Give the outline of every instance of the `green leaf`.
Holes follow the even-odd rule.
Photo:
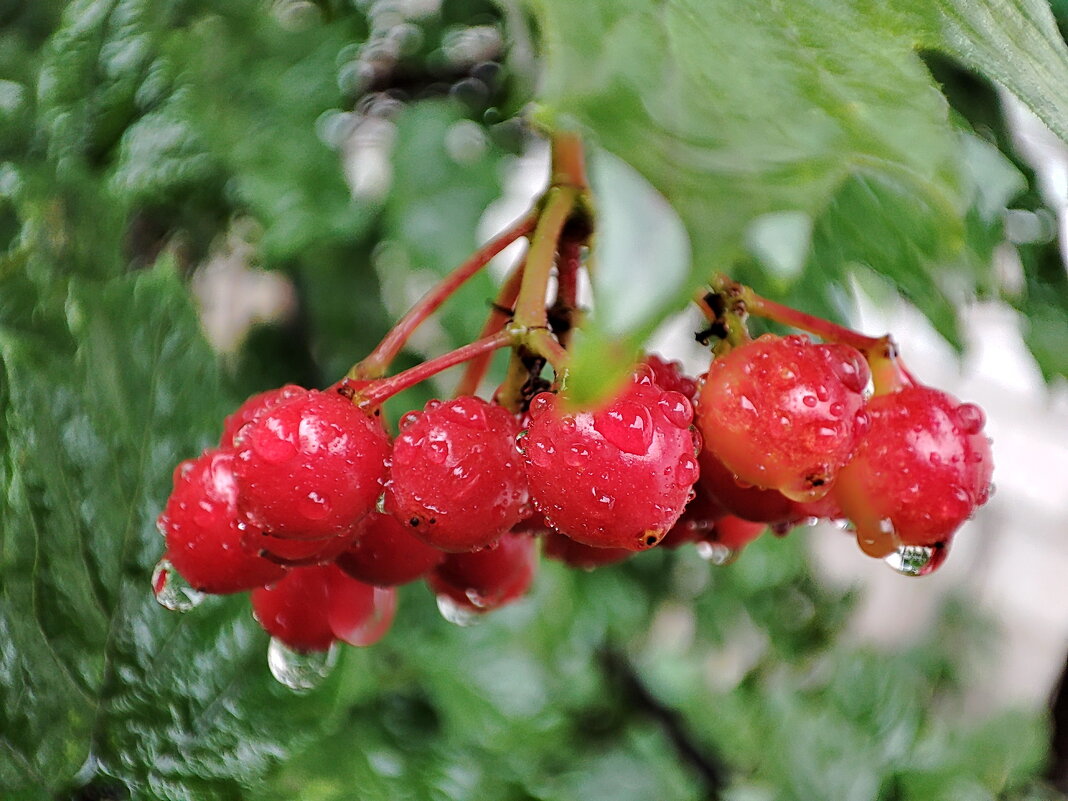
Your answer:
[[[105,283],[73,281],[61,306],[35,298],[33,315],[0,313],[0,351],[4,442],[0,510],[0,711],[0,785],[11,798],[35,791],[56,793],[94,781],[114,781],[140,798],[215,799],[252,780],[299,739],[300,724],[322,706],[313,696],[294,704],[269,676],[265,666],[266,639],[252,621],[244,598],[212,599],[185,617],[166,612],[153,599],[148,580],[163,545],[153,523],[168,493],[173,466],[208,443],[230,403],[223,397],[212,355],[200,335],[186,292],[168,265]]]
[[[694,253],[688,279],[669,297],[644,292],[635,300],[643,320],[615,350],[633,353],[664,316],[684,304],[689,291],[717,270],[736,271],[772,295],[813,294],[799,283],[820,284],[819,312],[842,308],[834,295],[854,269],[872,269],[899,286],[932,318],[941,333],[955,341],[954,305],[984,280],[989,264],[989,234],[972,218],[996,219],[998,205],[971,182],[969,161],[975,148],[964,147],[945,100],[915,50],[937,46],[960,55],[971,40],[970,64],[1020,92],[1028,79],[1029,45],[1038,42],[1051,57],[1042,69],[1060,77],[1067,50],[1054,36],[1049,12],[1035,3],[889,4],[771,3],[685,0],[571,3],[561,0],[536,0],[534,6],[544,39],[547,62],[543,117],[552,126],[584,128],[594,142],[637,169],[674,207],[686,227]],[[605,310],[594,311],[586,357],[579,346],[576,362],[593,364],[605,356],[604,342],[612,338]],[[1032,103],[1047,102],[1047,119],[1059,116],[1063,95],[1041,76],[1027,85]],[[600,277],[604,282],[625,284],[627,275],[609,264]],[[969,13],[978,20],[972,41],[963,20]],[[1057,86],[1068,84],[1068,68]]]

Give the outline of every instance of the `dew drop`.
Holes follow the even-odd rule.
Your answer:
[[[299,501],[298,505],[299,513],[305,518],[311,520],[322,520],[331,512],[331,505],[327,499],[322,495],[316,492],[312,491]]]
[[[819,402],[816,396],[810,395],[806,395],[801,399],[804,405],[810,408],[814,408]]]
[[[691,403],[685,396],[678,392],[670,391],[662,394],[658,401],[658,406],[665,418],[673,425],[679,428],[688,428],[693,421],[693,411]]]
[[[156,529],[161,536],[165,538],[167,535],[167,529],[170,523],[168,516],[162,513],[156,520]]]
[[[741,407],[746,411],[753,414],[757,414],[757,410],[751,399],[747,395],[742,395],[739,400]]]
[[[845,407],[843,403],[839,402],[833,402],[828,409],[830,415],[835,418],[841,418],[845,412]]]
[[[867,382],[866,375],[868,371],[861,368],[858,360],[844,360],[837,361],[832,360],[832,369],[837,377],[848,390],[858,393],[863,391]],[[857,359],[861,358],[858,352]]]
[[[883,559],[885,563],[898,573],[903,575],[916,577],[928,575],[936,571],[944,562],[948,554],[948,545],[944,543],[938,543],[932,546],[912,545],[902,545]]]
[[[194,588],[181,576],[168,559],[164,558],[157,563],[152,575],[151,584],[156,600],[162,606],[171,611],[182,613],[190,611],[204,600],[206,594]]]
[[[827,402],[830,398],[830,393],[828,389],[825,385],[819,384],[816,388],[816,396],[820,402]]]
[[[729,564],[736,560],[738,556],[738,552],[721,543],[705,541],[701,541],[696,544],[696,551],[699,557],[717,566],[721,566]]]
[[[651,367],[645,364],[638,364],[632,372],[634,383],[640,386],[650,386],[655,385],[655,375]]]
[[[339,649],[337,642],[332,643],[328,650],[303,652],[292,649],[276,638],[272,637],[267,652],[268,666],[273,677],[281,684],[298,693],[308,692],[320,684],[330,673],[337,661]]]
[[[447,595],[439,594],[436,599],[437,606],[440,614],[447,622],[463,627],[470,627],[476,625],[482,621],[482,614],[462,605]]]
[[[515,444],[516,450],[521,454],[526,454],[527,439],[529,435],[529,429],[523,429],[515,436]]]
[[[409,411],[401,417],[398,423],[398,427],[400,431],[403,431],[419,420],[422,415],[422,413],[418,411]]]
[[[580,467],[587,463],[590,457],[590,450],[581,443],[575,443],[570,446],[564,455],[564,461],[568,466],[576,468]]]
[[[697,459],[689,455],[684,454],[679,460],[676,468],[675,479],[676,486],[681,487],[692,486],[698,478],[699,468]]]
[[[641,455],[647,452],[653,436],[653,423],[649,410],[643,405],[629,401],[621,401],[613,406],[594,415],[594,428],[608,441],[624,452]]]
[[[540,393],[531,400],[529,406],[529,413],[532,420],[540,417],[552,406],[554,396],[550,393]]]
[[[427,440],[424,449],[427,460],[435,464],[443,464],[449,456],[449,443],[443,438],[435,438]]]
[[[985,415],[983,411],[979,406],[969,403],[964,403],[957,407],[956,412],[956,418],[958,424],[964,433],[971,435],[978,434],[982,429],[985,424]]]

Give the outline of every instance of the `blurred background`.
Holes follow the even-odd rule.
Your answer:
[[[250,394],[289,382],[323,387],[342,375],[434,281],[528,208],[547,182],[548,150],[530,124],[529,103],[538,96],[539,26],[519,5],[478,0],[232,1],[219,8],[193,0],[0,3],[0,358],[5,368],[0,403],[5,415],[0,618],[0,796],[5,798],[346,799],[884,799],[1042,799],[1068,787],[1068,703],[1054,705],[1068,650],[1068,294],[1068,148],[1012,97],[938,55],[922,57],[949,102],[951,123],[990,148],[971,163],[991,213],[969,223],[969,246],[989,257],[965,292],[925,283],[861,265],[844,277],[798,271],[809,247],[791,227],[765,227],[737,268],[758,290],[876,335],[892,331],[915,375],[985,409],[994,446],[996,495],[958,534],[946,566],[925,579],[906,578],[858,551],[851,535],[827,525],[759,539],[732,565],[712,566],[691,550],[649,553],[585,574],[544,560],[533,596],[467,629],[445,623],[424,586],[406,588],[393,632],[371,650],[348,649],[322,687],[299,697],[272,682],[245,599],[214,599],[180,619],[151,603],[147,576],[161,548],[151,524],[169,489],[169,467],[217,438],[222,415]],[[398,370],[475,338],[504,271],[520,254],[510,248],[416,334]],[[709,355],[693,338],[700,316],[685,309],[659,324],[647,347],[702,373]],[[391,400],[389,416],[451,391],[453,373]],[[638,218],[664,199],[639,176]]]

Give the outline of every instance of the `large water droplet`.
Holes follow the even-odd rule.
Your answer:
[[[948,554],[948,546],[942,542],[932,546],[912,545],[902,545],[884,559],[885,563],[897,572],[903,575],[916,577],[928,575],[936,571],[944,562]]]
[[[729,564],[736,560],[738,556],[738,552],[721,543],[705,541],[701,541],[696,544],[696,550],[699,557],[715,565],[720,566]]]
[[[683,455],[679,460],[676,469],[675,482],[678,487],[684,487],[693,485],[698,478],[699,468],[697,459],[688,455]]]
[[[541,416],[553,405],[554,397],[551,393],[540,393],[531,400],[529,406],[529,413],[532,420]]]
[[[670,391],[662,394],[658,401],[658,406],[667,421],[678,428],[687,428],[693,421],[693,409],[689,400],[679,392]]]
[[[979,406],[969,403],[964,403],[956,408],[956,416],[958,424],[964,433],[971,435],[978,434],[982,429],[985,424],[985,415],[983,411]]]
[[[319,685],[330,673],[337,661],[339,648],[335,641],[326,651],[317,651],[301,652],[292,649],[276,638],[271,637],[267,653],[268,666],[273,677],[281,684],[298,693],[307,692]]]
[[[187,612],[194,608],[204,600],[206,594],[194,588],[181,576],[168,559],[164,558],[157,563],[152,575],[151,584],[157,602],[168,610],[182,613]]]
[[[862,358],[858,352],[856,359],[831,360],[831,366],[835,374],[846,388],[853,392],[859,393],[863,391],[867,382],[868,370],[862,367]]]
[[[641,455],[647,452],[653,436],[653,422],[649,410],[643,405],[630,401],[622,401],[594,415],[594,427],[605,439],[624,452]]]
[[[465,627],[473,626],[481,622],[482,618],[481,614],[459,603],[447,595],[439,594],[436,599],[438,610],[442,617],[448,622],[458,626]]]
[[[582,443],[572,443],[564,454],[564,460],[567,465],[571,467],[577,468],[586,464],[590,457],[590,450]]]

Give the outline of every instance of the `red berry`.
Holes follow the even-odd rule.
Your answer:
[[[475,612],[486,612],[510,603],[523,596],[533,581],[537,562],[536,544],[534,538],[526,535],[509,534],[503,536],[495,546],[474,552],[448,554],[442,563],[428,575],[427,582],[436,595],[447,597],[462,608]]]
[[[157,524],[166,537],[167,558],[182,577],[193,587],[203,592],[222,594],[248,590],[280,579],[286,572],[284,568],[245,550],[242,544],[245,533],[259,532],[239,515],[237,507],[237,489],[232,470],[234,458],[231,451],[207,450],[198,459],[185,461],[176,468],[174,475],[174,489]]]
[[[725,514],[724,509],[703,485],[703,473],[701,479],[694,487],[694,496],[687,504],[680,518],[659,544],[659,547],[673,549],[689,543],[704,540],[714,532],[716,521]]]
[[[586,545],[640,550],[656,545],[680,516],[699,473],[691,429],[692,405],[683,394],[658,388],[648,368],[641,367],[620,394],[599,410],[574,413],[563,412],[560,398],[547,392],[534,397],[530,405],[531,423],[522,444],[534,504],[553,528]]]
[[[794,519],[796,502],[792,501],[777,490],[770,490],[752,486],[742,486],[734,474],[709,450],[705,449],[698,455],[701,472],[698,486],[704,488],[727,513],[751,521],[772,523]]]
[[[254,590],[251,594],[251,602],[256,619],[265,631],[292,649],[300,651],[326,651],[336,638],[327,618],[328,588],[330,574],[338,569],[331,565],[318,566],[293,568],[283,579],[272,586]]]
[[[248,423],[255,419],[267,410],[288,399],[309,391],[295,384],[288,384],[282,387],[270,390],[251,396],[236,410],[225,418],[223,431],[220,440],[220,446],[226,448],[238,445],[235,441],[240,430]]]
[[[358,532],[357,526],[336,535],[308,540],[279,537],[254,529],[247,531],[243,541],[244,546],[247,551],[258,554],[266,559],[285,566],[306,566],[332,562],[343,552],[351,546]]]
[[[424,575],[441,562],[445,556],[444,552],[426,544],[411,534],[409,529],[389,515],[372,512],[360,525],[357,539],[350,547],[337,557],[336,564],[347,574],[360,581],[379,586],[394,586],[408,583]]]
[[[895,550],[899,544],[928,546],[946,541],[989,496],[993,465],[989,440],[983,433],[984,416],[979,406],[963,403],[939,390],[922,386],[906,386],[898,391],[873,397],[868,406],[872,422],[855,458],[840,474],[834,495],[846,516],[856,525],[858,542],[867,553],[881,557]]]
[[[290,648],[299,651],[325,651],[337,639],[356,645],[370,645],[384,635],[392,621],[396,604],[394,590],[371,587],[349,577],[333,564],[292,569],[283,579],[272,586],[254,590],[251,597],[254,614],[263,629]]]
[[[739,551],[762,534],[768,527],[762,523],[749,521],[729,515],[716,520],[714,534],[706,539],[718,543],[735,552]]]
[[[651,369],[655,382],[664,390],[679,392],[692,400],[696,397],[698,389],[697,379],[686,374],[681,364],[676,361],[669,361],[656,354],[648,354],[642,362]]]
[[[844,345],[818,345],[801,336],[779,337],[767,334],[712,361],[698,403],[698,425],[704,438],[704,446],[743,482],[767,489],[776,489],[789,498],[803,502],[825,496],[841,468],[850,460],[868,423],[864,409],[864,391],[870,373],[861,353]]]
[[[389,481],[387,485],[387,508],[396,518],[410,526],[413,534],[432,546],[450,552],[468,551],[490,544],[521,520],[528,497],[526,476],[515,443],[518,427],[512,413],[476,397],[466,396],[442,402],[432,400],[422,412],[413,412],[401,418],[399,434],[394,443]]]
[[[632,556],[634,552],[630,550],[617,548],[602,548],[585,545],[557,532],[547,531],[543,538],[543,552],[546,557],[566,564],[571,567],[586,570],[591,570],[597,567],[618,563]]]
[[[266,411],[240,431],[242,444],[233,468],[239,486],[239,504],[262,529],[280,537],[314,539],[339,533],[353,526],[373,508],[386,472],[385,462],[389,449],[388,439],[378,420],[371,419],[338,393],[311,391],[284,401]]]

